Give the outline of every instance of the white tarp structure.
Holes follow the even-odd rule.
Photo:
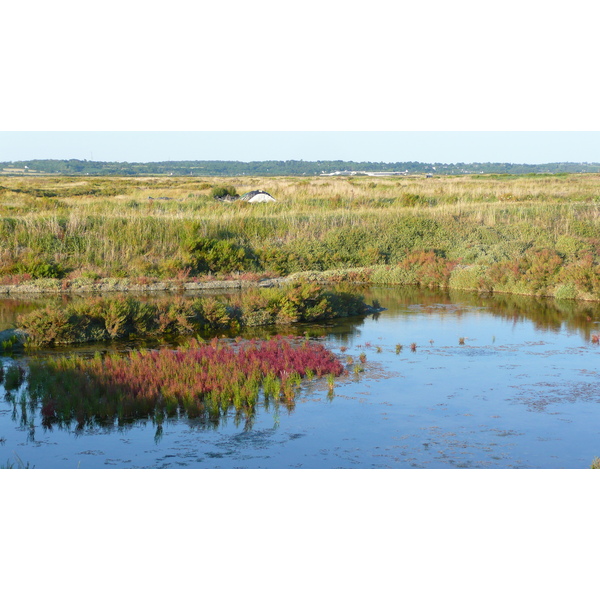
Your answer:
[[[276,199],[266,192],[261,190],[257,190],[246,193],[239,199],[246,201],[250,203],[269,202],[276,202]]]

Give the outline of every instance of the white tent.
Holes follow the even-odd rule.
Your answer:
[[[261,190],[257,190],[246,193],[239,199],[246,201],[250,203],[276,202],[276,199],[266,192]]]

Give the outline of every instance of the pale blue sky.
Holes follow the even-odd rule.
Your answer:
[[[311,132],[307,131],[233,132],[148,132],[68,131],[62,132],[0,131],[0,161],[43,159],[82,159],[104,161],[144,162],[174,160],[340,160],[398,162],[407,161],[452,163],[461,162],[504,162],[537,164],[551,162],[600,162],[600,132],[381,132]]]

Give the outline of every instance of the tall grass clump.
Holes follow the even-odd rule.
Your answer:
[[[116,419],[120,424],[132,419],[149,417],[158,421],[182,414],[215,422],[232,408],[237,413],[252,413],[262,393],[263,401],[292,402],[303,377],[340,376],[345,369],[333,353],[320,344],[298,338],[278,336],[267,341],[252,340],[235,345],[221,342],[216,338],[209,343],[192,342],[185,347],[175,350],[135,351],[125,355],[113,354],[103,357],[97,354],[94,358],[66,357],[32,361],[29,379],[29,393],[33,400],[40,403],[44,426],[75,423],[81,427],[90,423],[111,425]]]

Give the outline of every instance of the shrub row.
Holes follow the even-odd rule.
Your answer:
[[[236,331],[244,327],[302,322],[310,322],[339,317],[366,314],[370,309],[359,295],[344,291],[335,292],[326,290],[313,283],[296,282],[284,288],[252,290],[236,299],[209,297],[193,299],[177,298],[146,302],[130,297],[94,298],[76,301],[65,307],[46,307],[18,317],[18,326],[27,335],[27,343],[32,346],[43,346],[119,339],[189,335],[199,332],[215,330],[229,330]]]

